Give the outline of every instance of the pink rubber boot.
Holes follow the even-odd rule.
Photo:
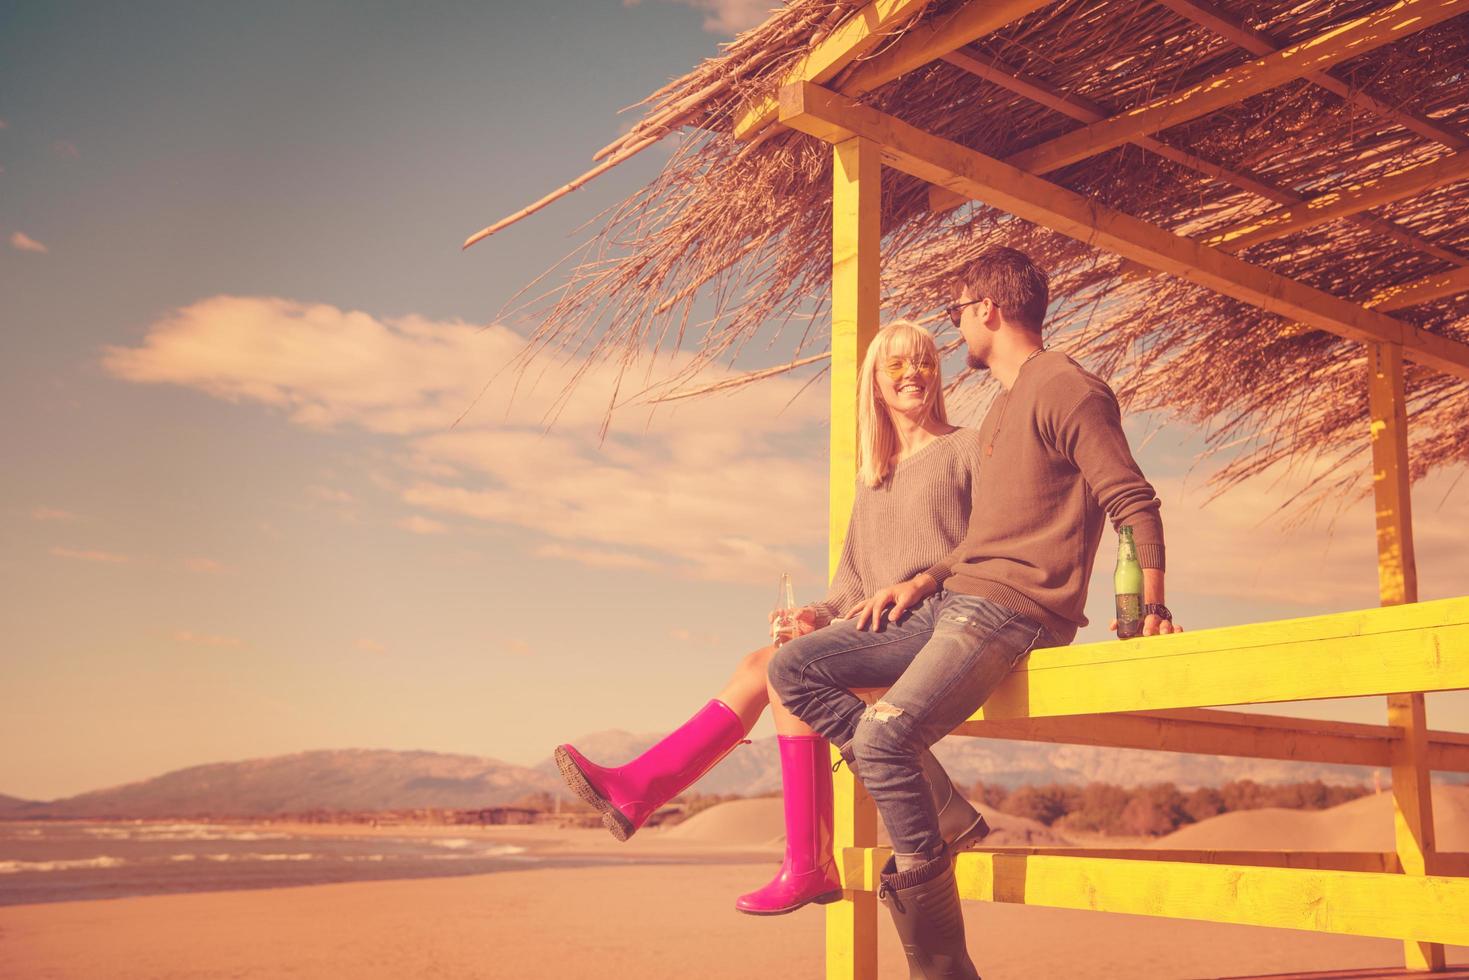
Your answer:
[[[570,789],[602,814],[602,822],[619,841],[627,841],[659,807],[703,776],[744,738],[746,731],[736,712],[715,698],[680,727],[632,761],[618,768],[603,768],[590,762],[568,743],[558,746],[554,753],[557,764]]]
[[[809,903],[826,904],[841,898],[841,884],[832,856],[834,824],[832,774],[827,740],[819,736],[778,736],[783,779],[786,846],[784,861],[776,877],[763,888],[740,897],[735,904],[738,911],[756,915],[775,915],[789,913]]]

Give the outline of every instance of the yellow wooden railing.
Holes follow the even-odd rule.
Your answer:
[[[1036,650],[957,734],[1303,761],[1391,766],[1403,751],[1407,735],[1401,728],[1297,719],[1199,708],[1205,705],[1254,703],[1469,688],[1469,597],[1168,636]],[[1423,944],[1469,945],[1469,854],[1439,854],[1427,848],[1427,873],[1407,873],[1397,852],[1334,852],[995,848],[966,853],[956,863],[963,898],[1396,938]],[[839,861],[851,909],[832,908],[828,922],[828,977],[875,977],[875,915],[863,920],[856,908],[869,906],[888,850],[874,845],[869,801],[847,774],[837,823],[845,832]],[[1426,762],[1431,769],[1469,773],[1469,734],[1428,732]]]
[[[1469,689],[1469,597],[1418,604],[1410,503],[1401,344],[1371,341],[1366,348],[1382,609],[1036,651],[958,732],[965,735],[1391,767],[1397,849],[1392,852],[1161,851],[1058,848],[987,849],[962,855],[956,866],[964,898],[1403,939],[1407,967],[1442,971],[1445,944],[1469,945],[1469,855],[1435,851],[1429,771],[1469,772],[1469,735],[1427,731],[1423,691]],[[835,129],[823,135],[834,149],[830,529],[830,568],[840,557],[855,477],[856,369],[878,324],[882,143]],[[876,884],[887,850],[876,847],[876,810],[844,766],[836,785],[836,845],[844,886],[844,899],[826,907],[827,976],[847,980],[876,977]],[[1359,725],[1213,710],[1213,706],[1254,704],[1386,694],[1387,726]]]

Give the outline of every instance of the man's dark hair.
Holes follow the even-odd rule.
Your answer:
[[[1049,301],[1048,275],[1023,252],[1004,246],[991,246],[961,270],[956,282],[955,294],[967,288],[972,299],[991,298],[1005,318],[1037,332],[1041,331]]]

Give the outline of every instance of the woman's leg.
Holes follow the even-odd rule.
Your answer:
[[[754,725],[767,705],[772,703],[767,691],[767,668],[776,648],[772,646],[765,646],[746,655],[716,697],[738,715],[747,733]]]
[[[783,705],[767,677],[766,682],[768,699],[777,734],[781,736],[813,736],[817,735],[816,731],[793,714]]]

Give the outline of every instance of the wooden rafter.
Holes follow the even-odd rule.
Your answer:
[[[988,34],[1047,4],[1053,0],[1001,0],[1001,2],[969,3],[951,13],[915,26],[888,48],[855,68],[839,87],[841,93],[854,97],[873,90],[960,47]],[[734,131],[737,138],[748,139],[777,117],[778,96],[763,101],[744,115],[736,124]],[[857,53],[841,62],[841,68],[851,63],[881,40],[880,30],[889,30],[896,20],[873,33],[873,37]],[[804,62],[786,76],[785,84],[823,79],[803,76]],[[819,45],[818,49],[835,40],[836,34]],[[836,71],[829,71],[823,78],[835,77]]]
[[[1226,107],[1300,77],[1366,53],[1469,10],[1469,0],[1402,0],[1394,5],[1336,27],[1314,37],[1237,66],[1178,93],[1161,97],[1135,108],[1012,155],[1005,162],[1031,173],[1047,173],[1121,145],[1140,135],[1154,133]]]
[[[915,128],[894,117],[857,104],[819,86],[803,83],[782,89],[780,117],[783,123],[834,144],[860,135],[881,145],[884,163],[929,182],[972,197],[1072,237],[1251,304],[1259,308],[1358,341],[1385,341],[1402,344],[1407,357],[1459,377],[1469,378],[1469,346],[1349,302],[1105,206],[999,160]]]
[[[1469,178],[1469,151],[1462,151],[1427,163],[1409,167],[1386,175],[1350,184],[1295,204],[1279,208],[1204,237],[1206,244],[1231,252],[1238,252],[1257,244],[1330,222]]]
[[[1107,114],[1101,106],[1079,95],[1061,92],[1047,82],[1010,68],[983,54],[970,50],[950,52],[943,57],[946,62],[1083,123],[1092,123],[1105,119]],[[1145,135],[1132,139],[1132,143],[1189,169],[1283,205],[1294,205],[1307,200],[1300,195],[1249,174],[1232,170],[1171,145],[1155,137]],[[1469,266],[1469,258],[1425,239],[1391,221],[1368,214],[1350,216],[1353,222],[1418,251],[1458,265]],[[929,198],[933,210],[946,210],[962,203],[966,199],[935,187]]]
[[[1325,71],[1306,72],[1302,77],[1355,105],[1453,149],[1469,149],[1469,137],[1416,113],[1391,105]],[[1230,41],[1257,56],[1269,55],[1279,50],[1281,46],[1266,34],[1250,27],[1229,13],[1204,0],[1154,0],[1159,4]]]
[[[843,22],[796,63],[784,78],[784,84],[802,81],[821,82],[829,80],[882,41],[887,34],[920,13],[930,0],[873,0]],[[776,118],[778,100],[769,96],[746,110],[736,122],[733,133],[740,139],[749,138]]]
[[[1446,272],[1438,273],[1404,284],[1384,289],[1368,303],[1369,307],[1383,311],[1391,311],[1469,292],[1469,266]]]
[[[843,94],[853,97],[869,92],[997,30],[1048,4],[1052,0],[1005,0],[1001,2],[970,3],[957,8],[945,16],[933,19],[913,28],[897,43],[856,68],[839,88]]]

